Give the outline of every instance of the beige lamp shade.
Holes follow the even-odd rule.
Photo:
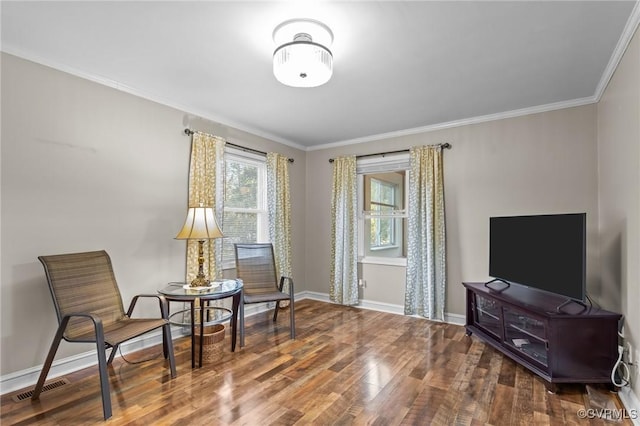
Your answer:
[[[175,238],[178,239],[187,239],[204,240],[224,237],[217,223],[213,209],[210,207],[190,207],[183,227]]]

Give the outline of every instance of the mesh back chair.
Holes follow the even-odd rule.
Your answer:
[[[62,339],[71,342],[96,342],[104,419],[111,417],[111,403],[107,369],[107,365],[111,363],[121,343],[161,327],[163,328],[163,346],[165,358],[169,359],[172,379],[176,377],[175,363],[168,314],[168,307],[165,297],[158,295],[138,295],[134,297],[127,312],[124,312],[122,300],[114,275],[109,255],[104,251],[90,252],[37,257],[43,265],[55,307],[59,325],[31,399],[38,399],[57,350]],[[160,318],[130,318],[138,297],[152,297],[158,299],[160,307]],[[107,361],[105,352],[107,348],[113,348]]]
[[[244,305],[249,304],[275,301],[276,305],[273,318],[274,323],[277,319],[280,302],[288,299],[290,312],[290,338],[295,340],[294,297],[294,283],[290,277],[280,277],[279,284],[277,279],[273,247],[271,243],[263,244],[256,244],[235,244],[236,269],[237,277],[243,281],[243,301],[240,305],[240,345],[244,347]],[[282,292],[285,280],[289,280],[289,294]]]

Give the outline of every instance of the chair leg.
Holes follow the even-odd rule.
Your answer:
[[[167,344],[163,336],[163,355],[165,359],[168,359],[168,351]]]
[[[231,328],[231,351],[235,352],[237,342],[238,328],[238,317],[240,306],[242,302],[242,290],[241,290],[232,296],[232,307],[230,324]]]
[[[280,301],[276,301],[275,309],[274,311],[273,322],[276,322],[279,309],[280,305]]]
[[[116,354],[119,347],[119,344],[115,344],[117,345],[112,346],[112,350],[109,357],[107,361],[107,365],[110,365],[114,359]]]
[[[47,376],[62,338],[67,325],[70,318],[64,318],[59,326],[51,345],[46,359],[40,374],[35,388],[31,398],[33,400],[38,400],[40,394],[42,390]]]
[[[245,328],[244,307],[245,303],[244,302],[244,297],[245,296],[241,295],[241,299],[239,305],[239,316],[240,328],[239,326],[240,332],[240,347],[244,347],[245,343]]]
[[[100,324],[96,324],[96,344],[98,359],[99,374],[100,378],[104,420],[109,419],[112,415],[112,411],[109,384],[107,370],[107,364],[105,350],[104,334],[101,322]]]
[[[290,296],[290,301],[289,305],[290,313],[290,328],[291,326],[290,337],[291,339],[295,339],[295,325],[294,306],[294,302],[293,291]]]
[[[176,372],[175,360],[173,348],[173,344],[171,335],[170,324],[168,323],[163,326],[163,346],[165,349],[166,357],[168,356],[169,361],[170,365],[171,377],[172,379],[176,377],[177,373]]]

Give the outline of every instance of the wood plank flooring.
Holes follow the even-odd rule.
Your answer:
[[[141,364],[128,364],[118,356],[109,370],[113,415],[107,425],[289,425],[293,424],[450,425],[544,425],[609,424],[601,419],[582,420],[577,411],[589,407],[584,387],[576,385],[561,386],[558,394],[548,394],[541,380],[473,337],[466,336],[463,327],[415,318],[307,300],[296,303],[297,340],[289,340],[288,315],[284,311],[274,326],[267,312],[247,319],[246,347],[231,353],[229,332],[225,338],[224,354],[221,362],[205,364],[202,369],[191,369],[189,337],[175,341],[178,378],[170,380],[167,363],[161,356]],[[40,401],[13,402],[10,395],[1,396],[0,424],[5,425],[78,425],[103,424],[98,370],[94,366],[65,376],[72,383],[42,394]],[[160,346],[125,356],[131,360],[147,359],[161,352]]]

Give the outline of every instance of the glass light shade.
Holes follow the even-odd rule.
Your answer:
[[[277,46],[273,55],[273,71],[277,80],[283,84],[294,87],[316,87],[326,83],[331,78],[333,71],[333,56],[330,50],[325,46],[330,46],[333,41],[333,33],[325,24],[311,19],[292,19],[282,23],[275,28],[273,35],[273,39]]]
[[[326,83],[331,78],[333,70],[333,58],[331,52],[323,46],[312,42],[302,41],[297,41],[280,46],[274,53],[273,64],[273,71],[277,80],[286,85],[296,87],[316,87]]]
[[[183,227],[175,238],[178,239],[190,239],[203,240],[224,237],[218,225],[213,209],[209,207],[192,207],[188,209],[187,216]]]

